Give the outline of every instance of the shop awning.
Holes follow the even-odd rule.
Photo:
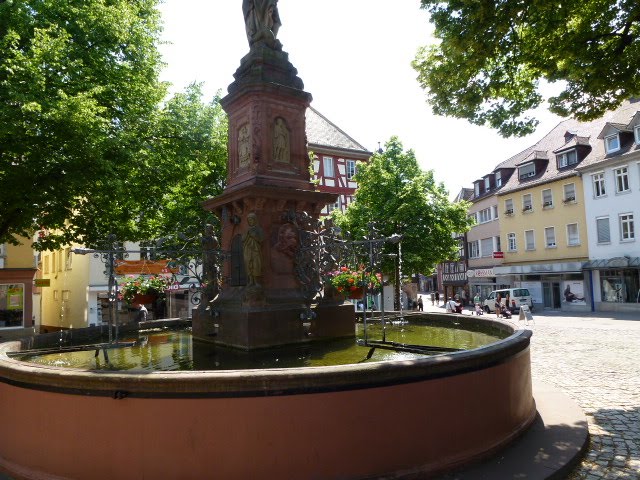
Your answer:
[[[608,269],[631,268],[640,268],[640,257],[632,257],[625,256],[621,257],[616,257],[608,259],[596,259],[583,263],[583,269]]]
[[[137,275],[144,274],[148,275],[169,274],[177,273],[179,271],[179,267],[170,266],[170,260],[116,260],[115,273],[118,275]]]

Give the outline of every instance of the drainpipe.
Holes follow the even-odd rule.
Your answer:
[[[590,297],[591,303],[591,312],[595,312],[594,290],[593,281],[593,270],[589,269],[591,270],[588,270],[589,274]]]

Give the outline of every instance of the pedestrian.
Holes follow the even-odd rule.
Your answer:
[[[432,306],[434,305],[435,299],[435,293],[432,291],[430,295]]]
[[[497,294],[494,307],[495,307],[496,316],[499,317],[501,316],[502,304],[501,299],[501,295],[499,294]]]
[[[423,301],[422,296],[419,296],[418,301],[418,309],[419,311],[423,311]]]
[[[475,305],[476,305],[480,304],[481,300],[480,294],[478,291],[475,295],[473,300],[474,304]]]
[[[440,295],[438,290],[437,292],[436,290],[435,294],[435,298],[436,306],[439,306]]]

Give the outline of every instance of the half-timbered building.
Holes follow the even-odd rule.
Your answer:
[[[357,161],[367,162],[372,154],[346,133],[313,108],[309,107],[306,114],[306,131],[309,151],[313,153],[313,169],[314,179],[318,185],[319,191],[338,194],[339,196],[335,204],[326,206],[322,213],[326,215],[335,209],[345,210],[352,200],[357,186],[354,177],[357,170]]]

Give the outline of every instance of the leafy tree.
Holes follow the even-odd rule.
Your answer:
[[[78,200],[76,212],[67,222],[66,227],[82,238],[82,244],[96,245],[112,232],[120,240],[144,240],[167,236],[176,233],[202,233],[204,224],[216,222],[215,217],[201,207],[203,201],[221,193],[226,177],[227,140],[227,118],[216,97],[208,103],[203,103],[200,85],[192,84],[184,92],[176,94],[166,103],[155,117],[152,135],[143,141],[143,146],[137,156],[138,168],[130,169],[126,166],[117,166],[121,172],[115,179],[95,186],[88,194]]]
[[[0,156],[0,242],[16,242],[18,236],[29,236],[40,226],[64,231],[59,240],[67,242],[82,236],[81,230],[64,224],[88,201],[100,199],[96,192],[122,193],[120,182],[134,172],[143,171],[147,159],[141,154],[154,126],[158,106],[166,94],[166,86],[159,82],[160,56],[156,46],[159,39],[159,13],[156,0],[8,0],[0,3]],[[96,214],[106,214],[94,204]],[[129,221],[128,215],[122,213],[122,221]]]
[[[451,233],[468,231],[471,223],[467,216],[468,204],[464,202],[452,203],[443,184],[436,184],[432,171],[425,172],[421,170],[412,150],[403,151],[403,146],[397,137],[392,137],[385,145],[384,151],[375,153],[369,163],[359,163],[355,179],[358,185],[354,201],[343,214],[335,212],[334,222],[343,230],[349,232],[353,239],[361,239],[369,235],[369,222],[375,222],[380,236],[388,237],[396,233],[402,234],[402,255],[403,271],[407,273],[430,272],[437,263],[458,256],[458,245]],[[395,281],[400,281],[394,258],[385,257],[382,267],[384,274],[394,275]],[[386,253],[397,253],[397,245],[385,244]],[[396,298],[396,309],[400,299]]]
[[[541,78],[551,82],[564,81],[565,88],[560,94],[549,99],[551,111],[563,116],[573,115],[581,121],[600,117],[607,111],[620,105],[623,100],[640,94],[640,3],[636,0],[569,0],[561,2],[508,0],[422,0],[422,8],[429,10],[439,44],[420,49],[413,64],[419,75],[419,84],[428,91],[427,98],[436,113],[466,119],[477,125],[488,124],[505,136],[529,134],[539,122],[526,115],[527,111],[540,105],[544,99],[538,89]]]

